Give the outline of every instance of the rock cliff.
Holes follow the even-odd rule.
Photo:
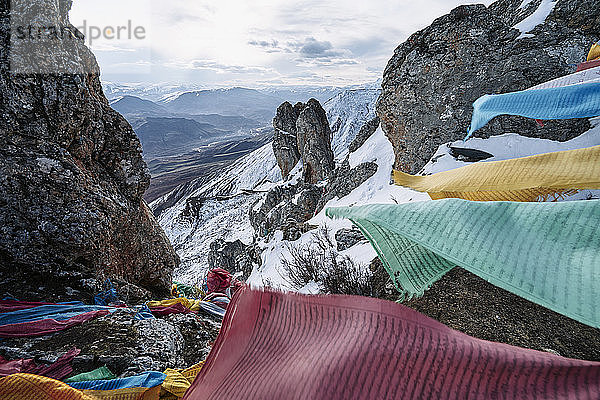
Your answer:
[[[115,276],[159,294],[168,290],[172,272],[179,261],[168,240],[142,199],[150,179],[147,167],[141,156],[141,145],[133,130],[123,117],[111,108],[102,92],[97,61],[81,40],[71,41],[69,46],[52,48],[55,63],[70,63],[83,72],[74,74],[13,74],[9,68],[10,28],[9,1],[3,1],[0,13],[0,38],[3,50],[0,55],[0,130],[2,137],[0,144],[0,291],[15,295],[26,294],[27,300],[87,297],[93,289],[94,279]],[[27,12],[48,24],[67,27],[71,0],[32,0],[26,2]]]
[[[394,147],[396,157],[395,168],[411,173],[417,173],[428,161],[440,144],[464,138],[470,122],[473,101],[484,94],[501,93],[522,90],[539,83],[573,72],[577,63],[583,61],[591,44],[600,38],[600,26],[597,10],[600,5],[599,1],[558,1],[544,22],[523,35],[515,26],[527,18],[533,19],[542,1],[500,0],[487,7],[480,5],[461,6],[435,21],[428,27],[414,34],[396,49],[384,72],[381,95],[376,109],[383,128]],[[550,121],[540,128],[535,121],[519,117],[500,116],[475,134],[481,138],[514,131],[522,135],[563,141],[577,136],[589,128],[588,120]]]
[[[301,159],[303,163],[303,178],[306,183],[315,183],[330,176],[335,167],[333,152],[331,148],[332,135],[326,113],[319,102],[311,98],[306,104],[298,103],[294,106],[287,102],[283,103],[277,110],[273,123],[275,131],[273,143],[273,150],[284,179],[288,177],[289,173]]]

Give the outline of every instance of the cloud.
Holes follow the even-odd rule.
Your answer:
[[[220,74],[224,73],[247,74],[264,74],[273,72],[274,71],[270,68],[259,66],[231,65],[220,63],[214,60],[193,60],[185,62],[169,62],[168,66],[179,69],[196,70],[209,70]]]

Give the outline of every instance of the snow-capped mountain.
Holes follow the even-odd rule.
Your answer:
[[[189,184],[184,188],[180,188],[150,204],[153,210],[160,210],[158,220],[181,258],[182,263],[176,274],[177,279],[193,282],[195,278],[204,274],[207,268],[207,256],[210,243],[219,238],[229,241],[239,239],[248,244],[252,242],[254,233],[249,220],[249,211],[253,204],[265,196],[265,192],[274,186],[289,184],[282,182],[281,174],[274,155],[271,142],[261,148],[242,158],[231,167],[214,177]],[[342,160],[348,152],[348,145],[356,136],[361,126],[374,117],[375,104],[378,90],[369,86],[359,89],[348,90],[336,96],[325,104],[324,108],[331,123],[335,123],[339,127],[333,134],[332,146],[336,160]]]
[[[145,100],[149,100],[155,102],[168,98],[176,97],[184,92],[195,91],[205,89],[203,85],[179,85],[163,83],[154,84],[138,83],[117,83],[105,81],[102,84],[105,95],[111,102],[119,99],[125,96],[134,96]]]

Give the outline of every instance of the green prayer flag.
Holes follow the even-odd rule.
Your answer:
[[[89,372],[80,374],[79,374],[64,380],[65,383],[69,383],[89,381],[104,380],[110,380],[118,378],[105,366],[104,366]]]
[[[393,205],[370,205],[355,207],[328,208],[327,216],[347,218],[359,227],[374,247],[396,286],[407,297],[420,296],[435,282],[456,265],[466,269],[493,284],[524,298],[593,327],[600,327],[600,201],[596,200],[553,203],[473,202],[457,199]]]

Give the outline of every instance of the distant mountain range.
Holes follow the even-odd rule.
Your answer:
[[[305,102],[313,97],[323,103],[345,90],[360,88],[365,85],[358,85],[351,87],[271,87],[260,89],[252,89],[239,87],[215,89],[206,89],[192,85],[166,85],[118,84],[106,82],[103,85],[107,97],[115,109],[124,114],[152,115],[181,114],[195,115],[204,114],[217,114],[223,116],[235,116],[248,118],[269,126],[276,110],[283,101],[296,102]]]

